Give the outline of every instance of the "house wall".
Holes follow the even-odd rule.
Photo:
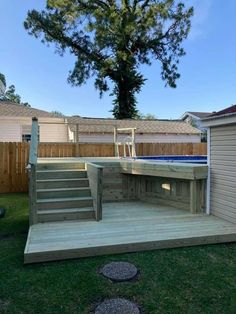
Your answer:
[[[211,127],[210,138],[210,165],[211,163],[210,174],[211,181],[210,188],[210,209],[211,213],[218,217],[223,218],[231,222],[236,223],[236,122],[235,124],[213,127]]]
[[[32,118],[17,117],[19,118],[13,117],[0,117],[0,142],[22,142],[23,126],[29,126],[29,130],[32,122]],[[58,118],[39,118],[40,134],[40,142],[67,142],[68,134],[68,129],[67,125],[63,124],[40,124],[43,122],[51,122],[55,123],[64,121],[64,119]]]
[[[40,124],[39,122],[40,128],[40,142],[68,142],[68,129],[67,125],[61,124]]]
[[[0,119],[0,142],[21,142],[21,128],[20,124],[15,122],[16,121],[8,120],[4,120]]]
[[[137,143],[187,143],[191,142],[193,143],[197,143],[201,142],[201,138],[200,135],[187,135],[165,134],[136,134],[135,141]],[[114,139],[113,138],[113,134],[93,134],[95,133],[90,134],[80,133],[79,136],[79,142],[86,143],[113,143]],[[127,134],[123,136],[119,135],[118,141],[122,141],[129,135]]]

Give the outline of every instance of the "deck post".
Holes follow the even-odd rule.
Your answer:
[[[36,198],[36,167],[33,163],[28,170],[29,172],[29,205],[30,209],[29,216],[29,224],[32,225],[37,223],[37,217]]]
[[[29,173],[29,196],[30,204],[29,209],[30,207],[29,219],[30,225],[38,223],[37,222],[37,218],[36,197],[36,167],[37,163],[38,147],[38,137],[39,133],[38,120],[35,116],[33,119],[32,117],[31,141],[30,145],[29,164],[27,168]]]
[[[102,202],[103,182],[103,167],[101,166],[90,163],[86,164],[87,173],[89,181],[89,185],[91,189],[91,193],[93,200],[93,205],[95,213],[95,219],[98,221],[102,219]]]
[[[200,194],[200,184],[199,180],[191,180],[190,183],[190,210],[192,214],[195,214],[200,212],[201,211],[200,204],[201,195]]]

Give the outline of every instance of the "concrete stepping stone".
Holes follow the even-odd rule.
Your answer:
[[[139,314],[141,313],[138,306],[134,303],[126,299],[122,298],[111,298],[113,299],[108,299],[104,301],[97,306],[95,310],[95,314]]]
[[[137,275],[138,271],[135,265],[132,264],[128,262],[110,262],[101,268],[100,273],[107,278],[108,278],[113,281],[119,282],[131,280],[132,279]]]

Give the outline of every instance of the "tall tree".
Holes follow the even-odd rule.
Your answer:
[[[10,85],[7,89],[6,79],[4,74],[0,73],[0,100],[7,100],[17,104],[23,105],[29,107],[30,107],[30,104],[27,102],[22,103],[21,100],[21,96],[16,93],[16,90],[14,85]]]
[[[135,94],[140,91],[145,81],[144,77],[139,70],[141,64],[151,65],[154,59],[161,63],[161,78],[171,87],[176,87],[176,81],[180,76],[178,69],[179,58],[185,54],[184,50],[181,45],[183,41],[187,36],[190,30],[193,8],[185,8],[184,3],[174,0],[93,0],[48,0],[45,10],[39,12],[35,10],[29,11],[24,25],[29,34],[41,39],[45,43],[55,43],[57,52],[63,55],[67,47],[76,58],[75,65],[69,76],[68,81],[73,85],[83,85],[91,76],[95,76],[95,86],[101,94],[109,89],[108,82],[113,82],[114,86],[112,94],[115,98],[114,102],[113,113],[116,118],[134,118],[137,114]]]

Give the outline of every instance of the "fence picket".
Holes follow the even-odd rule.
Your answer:
[[[19,192],[28,192],[28,177],[26,167],[28,163],[29,153],[29,143],[19,142],[15,143],[0,142],[0,193]],[[138,156],[161,155],[207,155],[207,143],[136,143],[136,151]],[[38,156],[41,157],[76,157],[76,143],[39,143]],[[114,144],[94,143],[79,143],[79,151],[80,157],[114,157]]]

